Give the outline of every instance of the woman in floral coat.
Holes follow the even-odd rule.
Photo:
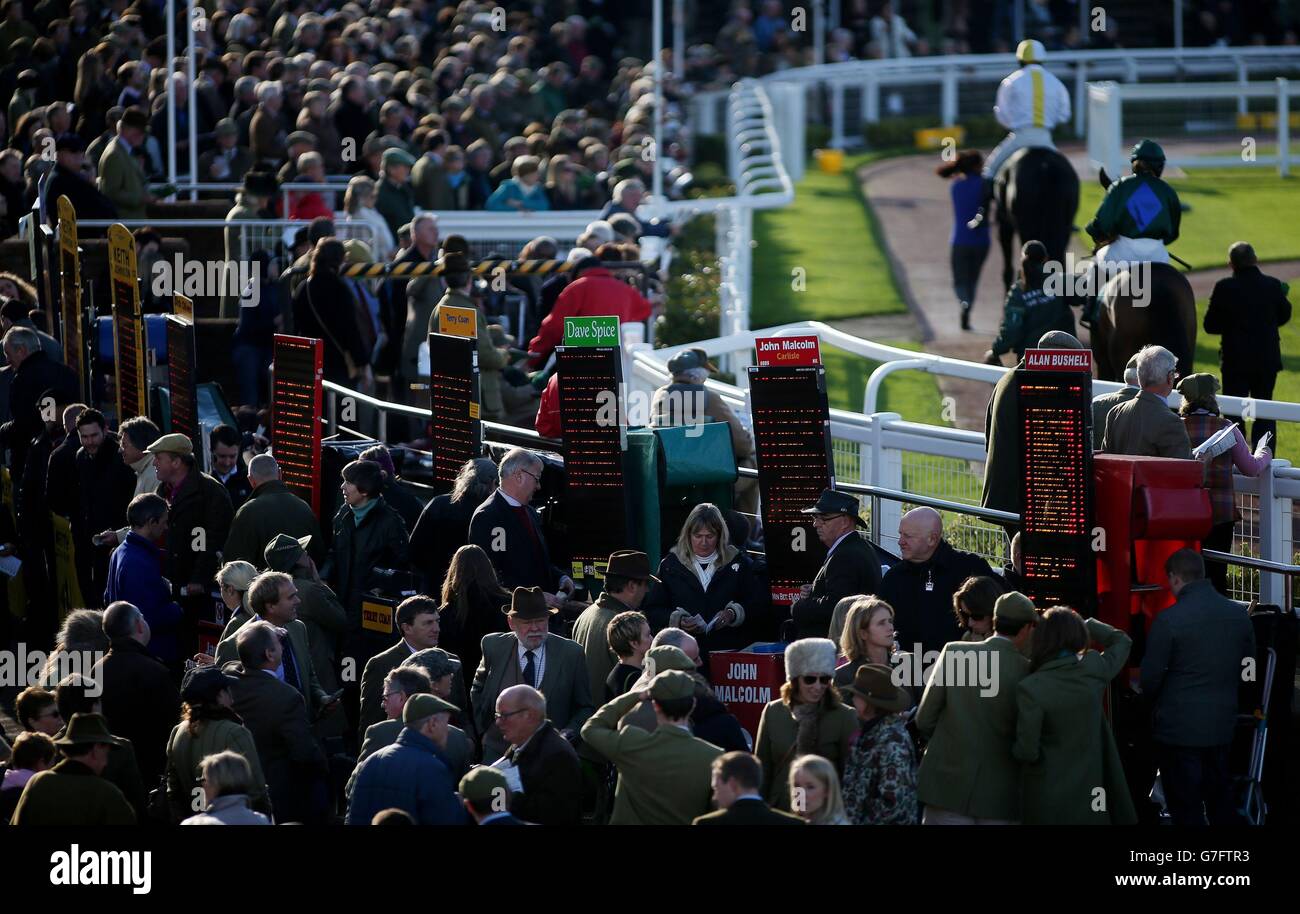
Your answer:
[[[919,810],[916,784],[917,762],[912,740],[907,732],[904,712],[912,706],[912,699],[907,691],[893,683],[890,668],[880,664],[863,664],[855,673],[853,684],[843,690],[851,695],[861,727],[852,744],[843,779],[843,797],[848,814],[854,825],[917,824]]]

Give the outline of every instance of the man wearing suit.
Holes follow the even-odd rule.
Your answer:
[[[855,530],[856,526],[865,524],[859,516],[857,499],[850,495],[826,489],[813,506],[800,512],[812,516],[813,527],[819,539],[828,549],[826,559],[811,585],[805,585],[803,595],[792,605],[792,618],[795,632],[792,639],[827,636],[836,604],[845,596],[876,594],[882,582],[880,564],[870,543]]]
[[[506,777],[499,771],[489,766],[477,766],[462,777],[459,783],[459,792],[466,810],[478,826],[534,824],[517,819],[507,808],[510,792]]]
[[[283,645],[275,627],[262,619],[245,624],[235,638],[239,661],[224,668],[240,680],[231,687],[235,710],[253,737],[278,821],[318,821],[323,817],[327,761],[312,734],[306,705],[300,692],[282,680],[276,673],[283,663]]]
[[[914,718],[918,729],[929,742],[918,771],[918,796],[924,807],[922,824],[1012,824],[1020,819],[1020,766],[1010,752],[1016,736],[1016,686],[1028,672],[1028,662],[1020,651],[1029,641],[1039,616],[1030,600],[1018,592],[1000,595],[994,606],[994,634],[980,642],[953,641],[944,646]],[[957,677],[955,670],[989,671],[994,686],[984,686],[969,676]]]
[[[1276,278],[1262,274],[1253,247],[1245,242],[1236,242],[1228,252],[1233,275],[1218,281],[1213,289],[1202,326],[1207,334],[1221,334],[1220,358],[1223,390],[1226,395],[1272,400],[1277,375],[1283,366],[1278,328],[1290,321],[1292,312],[1285,285]],[[1251,442],[1256,447],[1265,433],[1277,431],[1275,420],[1256,419],[1253,423]]]
[[[542,825],[578,825],[581,817],[582,779],[579,759],[575,750],[546,719],[546,700],[540,691],[522,684],[505,689],[496,700],[496,718],[503,736],[510,744],[504,756],[492,766],[501,771],[511,790],[509,810],[523,820]]]
[[[1092,400],[1093,420],[1093,445],[1095,452],[1102,449],[1106,420],[1111,409],[1136,397],[1140,391],[1137,369],[1137,354],[1130,358],[1124,372],[1125,387],[1118,391],[1097,396]]]
[[[502,585],[511,590],[518,587],[539,588],[544,592],[547,606],[559,607],[575,589],[573,581],[552,564],[537,512],[529,504],[539,487],[544,464],[540,458],[523,448],[515,448],[506,454],[499,467],[499,487],[493,495],[475,510],[470,522],[469,541],[484,549],[492,561]]]
[[[416,595],[403,600],[398,606],[394,617],[402,638],[391,647],[369,659],[363,670],[360,695],[359,734],[363,738],[368,727],[384,719],[385,713],[381,697],[385,678],[391,670],[411,659],[415,654],[437,647],[440,634],[438,603],[430,596]],[[456,705],[466,723],[472,715],[464,690],[463,677],[453,677],[451,691],[446,700]],[[459,665],[459,659],[449,652],[441,652]]]
[[[762,768],[758,759],[750,753],[734,751],[716,757],[712,764],[712,792],[717,811],[695,818],[692,825],[730,825],[745,826],[768,825],[804,825],[803,820],[792,814],[770,808],[761,796]]]
[[[1218,594],[1205,576],[1204,562],[1199,552],[1183,548],[1168,558],[1165,568],[1176,602],[1157,616],[1151,627],[1141,665],[1141,688],[1154,712],[1153,736],[1168,810],[1175,825],[1205,825],[1207,811],[1210,824],[1241,824],[1229,790],[1228,756],[1236,721],[1245,658],[1254,658],[1256,647],[1253,626],[1243,606]]]
[[[264,620],[286,633],[282,641],[282,662],[272,671],[275,676],[296,689],[302,696],[311,719],[330,712],[337,706],[337,699],[331,702],[319,682],[312,659],[307,631],[303,622],[296,617],[301,600],[294,579],[280,572],[264,572],[251,582],[246,598],[252,614],[241,606],[228,623],[217,646],[215,661],[219,667],[238,659],[238,633],[250,623]]]
[[[496,701],[503,691],[513,685],[528,685],[545,694],[549,716],[565,739],[575,743],[580,729],[594,710],[584,652],[576,642],[548,632],[549,618],[559,610],[546,605],[546,595],[538,588],[515,588],[507,618],[511,632],[487,634],[482,641],[482,658],[473,680],[470,693],[476,730],[482,735],[483,759],[500,759],[508,745],[495,719]]]
[[[149,191],[145,172],[134,152],[143,145],[148,127],[148,115],[141,109],[132,107],[125,111],[118,123],[117,136],[106,147],[99,161],[97,184],[99,190],[116,208],[119,216],[124,220],[142,220],[146,218],[146,206],[156,199]]]
[[[646,690],[634,690],[603,706],[583,727],[582,734],[585,743],[619,769],[611,825],[685,825],[711,809],[711,775],[713,760],[724,753],[719,747],[691,735],[689,718],[695,704],[695,681],[689,674],[674,669],[657,674]],[[619,722],[633,707],[646,700],[652,700],[658,724],[653,733],[631,724],[619,729]]]
[[[1103,438],[1103,452],[1110,454],[1165,457],[1188,459],[1192,457],[1190,441],[1184,422],[1168,407],[1165,399],[1172,391],[1178,377],[1176,357],[1163,346],[1145,346],[1138,354],[1138,380],[1142,390],[1130,401],[1115,407],[1108,413]]]

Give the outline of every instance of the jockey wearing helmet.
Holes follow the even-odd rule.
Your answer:
[[[985,183],[984,201],[976,215],[968,224],[973,230],[985,221],[988,205],[993,196],[993,182],[1003,164],[1019,149],[1030,147],[1055,148],[1051,134],[1052,128],[1071,119],[1071,104],[1070,95],[1060,80],[1042,66],[1045,56],[1043,44],[1036,40],[1023,40],[1016,49],[1020,68],[1002,80],[997,93],[994,113],[997,120],[1011,132],[991,153],[982,172]]]
[[[1133,174],[1111,184],[1093,220],[1086,225],[1086,232],[1102,247],[1097,250],[1097,262],[1110,264],[1145,262],[1169,263],[1170,258],[1165,246],[1179,237],[1181,205],[1174,189],[1160,178],[1165,164],[1165,155],[1159,144],[1145,138],[1132,149],[1131,156]]]

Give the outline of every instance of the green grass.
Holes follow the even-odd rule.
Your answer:
[[[1278,374],[1273,399],[1300,403],[1300,314],[1280,329],[1284,370]],[[1197,319],[1198,331],[1195,358],[1196,371],[1208,372],[1220,378],[1219,347],[1220,337],[1208,335],[1201,331],[1208,300],[1199,300],[1197,304]],[[1283,422],[1279,427],[1279,447],[1274,451],[1277,457],[1289,460],[1295,465],[1300,465],[1300,441],[1292,424]],[[1300,275],[1270,274],[1291,284],[1290,299],[1294,305],[1300,297]],[[1263,272],[1270,273],[1266,265]]]
[[[751,326],[762,327],[804,320],[831,320],[868,315],[903,313],[907,308],[893,279],[878,223],[863,198],[855,172],[862,165],[890,154],[879,151],[846,157],[841,175],[823,175],[812,162],[796,189],[796,199],[790,207],[756,213],[754,219],[753,296]],[[796,269],[803,269],[804,290],[795,291]]]
[[[885,380],[878,405],[879,411],[898,412],[905,420],[937,425],[952,425],[941,417],[942,403],[934,377],[926,373],[913,371],[896,373]],[[861,413],[866,384],[871,374],[881,363],[869,360],[832,346],[822,345],[821,351],[828,378],[828,398],[830,407]],[[920,344],[908,341],[879,341],[884,344],[916,351],[922,351]]]
[[[1300,258],[1300,231],[1296,231],[1296,215],[1300,210],[1300,177],[1282,178],[1273,170],[1262,167],[1258,169],[1189,169],[1187,178],[1171,178],[1169,182],[1190,210],[1182,214],[1180,238],[1171,247],[1171,251],[1198,269],[1226,266],[1228,246],[1235,241],[1246,240],[1254,246],[1261,261],[1293,259]],[[1083,182],[1078,220],[1081,230],[1095,213],[1103,195],[1100,185],[1094,179]],[[1080,234],[1081,242],[1090,243],[1086,234]]]

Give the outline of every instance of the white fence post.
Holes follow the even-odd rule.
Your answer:
[[[1279,498],[1276,493],[1275,476],[1277,470],[1291,465],[1288,460],[1275,459],[1268,471],[1259,477],[1260,484],[1258,500],[1259,524],[1258,535],[1260,558],[1281,563],[1290,563],[1290,539],[1291,503],[1289,499]],[[1259,598],[1261,603],[1281,604],[1284,600],[1285,588],[1281,575],[1269,572],[1260,571]]]
[[[832,123],[831,128],[832,134],[829,147],[836,149],[843,149],[846,144],[844,132],[845,99],[844,94],[845,85],[841,82],[830,82],[832,104],[831,117]]]
[[[943,75],[941,101],[941,126],[946,127],[956,125],[958,118],[958,85],[956,68],[945,68]]]
[[[1280,176],[1285,177],[1289,176],[1289,83],[1286,78],[1280,77],[1276,79],[1277,91],[1277,129],[1278,167]]]

